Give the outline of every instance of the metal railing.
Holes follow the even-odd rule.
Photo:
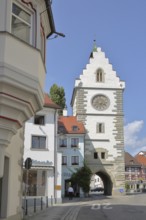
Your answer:
[[[23,216],[30,216],[37,212],[39,212],[43,210],[44,210],[50,206],[54,206],[52,205],[56,202],[55,201],[53,197],[52,195],[51,198],[47,197],[41,197],[35,196],[37,197],[27,197],[23,198],[22,202]]]

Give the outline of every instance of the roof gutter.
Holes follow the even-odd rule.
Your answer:
[[[45,0],[46,8],[45,12],[46,10],[47,12],[49,21],[50,21],[51,32],[47,35],[47,39],[48,38],[53,34],[56,34],[62,37],[64,37],[66,36],[62,33],[57,32],[55,28],[55,23],[54,22],[53,15],[51,7],[51,3],[50,0]],[[44,12],[43,10],[42,14]]]

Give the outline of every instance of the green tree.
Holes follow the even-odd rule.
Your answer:
[[[78,169],[77,168],[77,172],[72,174],[71,179],[71,181],[74,185],[75,183],[78,184],[80,186],[85,194],[88,193],[89,193],[90,189],[90,182],[92,173],[90,168],[85,164],[87,163],[84,163],[84,166]]]
[[[57,84],[53,84],[50,89],[49,96],[53,102],[57,104],[63,109],[66,107],[66,103],[65,92],[63,87],[59,87]],[[60,114],[62,114],[62,110],[61,109]]]

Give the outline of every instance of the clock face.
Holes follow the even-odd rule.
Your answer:
[[[100,94],[95,96],[94,96],[92,100],[92,104],[95,109],[101,111],[106,110],[109,106],[110,103],[109,98],[104,95]]]

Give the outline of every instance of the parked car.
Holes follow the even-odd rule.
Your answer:
[[[103,192],[104,190],[104,188],[102,187],[97,187],[93,189],[91,189],[91,192]]]

